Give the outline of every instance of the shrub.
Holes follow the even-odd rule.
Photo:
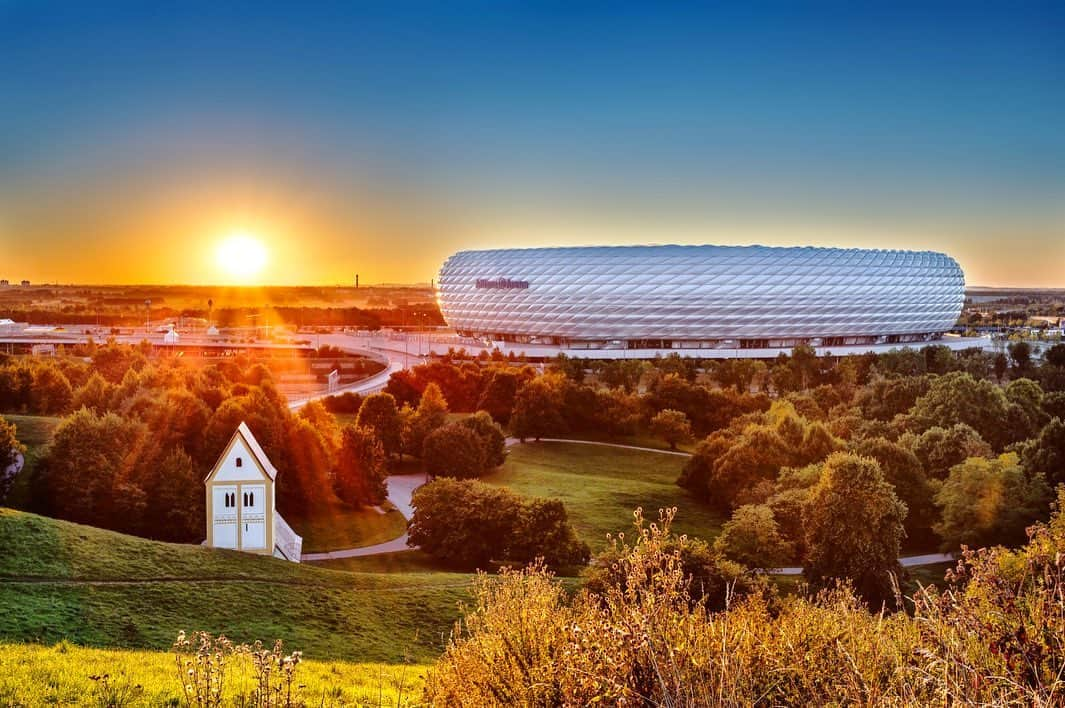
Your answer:
[[[778,568],[787,564],[794,556],[794,546],[781,536],[772,508],[764,505],[745,505],[736,509],[730,520],[723,525],[721,532],[714,543],[714,549],[729,559],[749,567],[760,568]]]
[[[552,567],[581,564],[587,561],[589,554],[587,545],[578,540],[568,521],[564,507],[557,500],[535,499],[526,500],[506,489],[491,486],[478,481],[441,478],[416,489],[413,498],[414,513],[408,525],[409,543],[438,558],[465,567],[487,567],[492,560],[526,563],[539,558]]]
[[[1049,525],[1034,528],[1029,546],[1014,552],[998,549],[966,553],[950,579],[950,591],[922,588],[913,599],[912,613],[870,613],[845,584],[810,597],[799,595],[773,600],[759,593],[728,602],[722,611],[712,611],[689,596],[690,584],[666,528],[645,528],[610,566],[621,582],[611,582],[602,593],[580,593],[570,601],[561,585],[542,566],[477,578],[474,588],[476,603],[453,633],[445,652],[426,676],[424,700],[430,704],[463,706],[504,705],[1057,705],[1065,685],[1065,569],[1065,518],[1058,514]]]

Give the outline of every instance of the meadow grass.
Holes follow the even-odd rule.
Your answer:
[[[291,517],[285,519],[303,539],[303,553],[309,553],[367,546],[391,540],[405,534],[407,519],[387,501],[382,507],[385,513],[371,507],[358,509],[339,504],[320,510],[311,518]]]
[[[27,706],[50,705],[109,705],[102,681],[90,677],[107,675],[112,692],[132,698],[131,704],[149,706],[184,705],[174,655],[163,651],[125,650],[83,648],[65,642],[54,645],[0,643],[0,705]],[[406,705],[419,697],[426,665],[411,665],[307,660],[297,666],[297,680],[303,685],[302,698],[310,705],[359,705],[392,706]],[[229,667],[224,696],[227,705],[251,690],[249,667],[237,662]]]
[[[687,458],[651,452],[576,443],[531,442],[509,447],[507,460],[501,468],[485,477],[484,481],[509,488],[520,494],[561,499],[566,506],[570,521],[580,536],[596,551],[607,547],[607,533],[631,532],[634,508],[641,507],[654,518],[659,508],[679,507],[674,528],[676,533],[711,541],[718,533],[723,519],[675,483]]]
[[[303,650],[308,658],[396,663],[408,655],[422,662],[438,654],[459,614],[459,605],[468,600],[471,575],[462,573],[420,572],[398,574],[376,573],[347,573],[232,551],[158,542],[0,508],[0,536],[6,548],[0,556],[0,641],[53,643],[64,639],[86,646],[155,649],[168,649],[180,629],[223,633],[236,642],[284,640],[290,648]]]

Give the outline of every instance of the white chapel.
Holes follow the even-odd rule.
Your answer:
[[[206,546],[273,556],[296,562],[300,561],[302,538],[292,530],[276,510],[275,483],[277,472],[246,424],[242,422],[228,443],[212,470],[205,478],[207,531]]]

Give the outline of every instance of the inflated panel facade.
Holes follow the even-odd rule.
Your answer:
[[[957,262],[943,253],[890,250],[715,246],[624,246],[462,251],[447,259],[438,276],[438,300],[447,323],[461,333],[479,336],[554,338],[561,342],[589,340],[746,340],[939,334],[955,325],[964,301],[964,276]]]

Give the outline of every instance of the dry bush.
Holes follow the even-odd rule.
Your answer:
[[[661,523],[638,527],[636,538],[615,569],[625,578],[594,596],[585,590],[570,601],[555,579],[540,566],[477,581],[476,605],[458,627],[444,655],[426,677],[425,701],[438,705],[586,705],[595,703],[648,706],[846,704],[871,705],[988,704],[1043,706],[1065,702],[1065,581],[1065,520],[1057,516],[1049,526],[1034,528],[1030,545],[1016,552],[998,549],[965,555],[951,587],[945,592],[921,589],[910,602],[914,614],[871,613],[845,584],[810,597],[775,598],[764,592],[726,602],[723,611],[709,611],[706,602],[693,602],[667,514]]]

